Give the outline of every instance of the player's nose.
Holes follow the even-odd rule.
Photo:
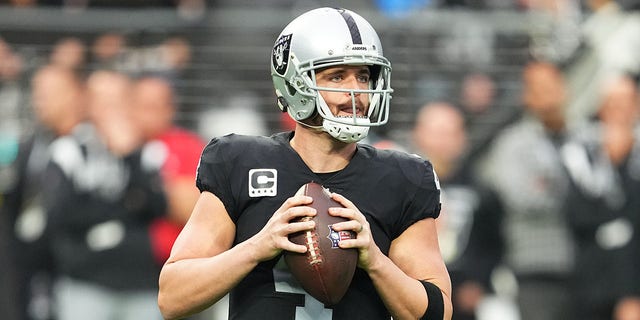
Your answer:
[[[362,89],[362,86],[359,80],[357,75],[351,75],[346,79],[345,84],[345,88],[348,89],[355,90]],[[352,91],[345,94],[349,95],[353,94],[356,97],[360,95],[360,92],[356,91]]]

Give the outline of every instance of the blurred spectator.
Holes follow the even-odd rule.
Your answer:
[[[160,267],[154,257],[148,228],[152,220],[166,213],[166,206],[156,163],[142,157],[136,139],[129,139],[135,132],[130,113],[130,80],[125,76],[109,71],[97,71],[90,75],[87,83],[88,93],[88,114],[91,121],[77,125],[69,135],[56,139],[51,146],[52,160],[47,168],[43,193],[51,228],[51,248],[58,274],[54,288],[58,320],[102,319],[109,320],[161,319],[157,304],[157,282]]]
[[[433,34],[432,39],[428,41],[429,54],[419,58],[421,63],[432,64],[440,66],[429,72],[420,72],[417,81],[417,91],[415,95],[425,101],[455,101],[450,98],[458,94],[458,85],[468,70],[487,70],[494,64],[496,56],[495,52],[497,35],[494,25],[477,15],[469,15],[463,19],[458,20],[449,27]],[[397,38],[402,39],[403,35],[399,34]]]
[[[86,61],[87,49],[85,43],[77,37],[68,37],[60,40],[55,43],[49,56],[49,63],[71,69],[79,73],[84,73],[86,66]]]
[[[122,73],[113,71],[98,70],[93,72],[88,80],[88,90],[89,104],[88,108],[89,116],[100,135],[101,140],[109,149],[113,153],[119,156],[126,155],[141,146],[143,142],[143,138],[141,130],[133,120],[131,107],[132,101],[132,80],[126,75]]]
[[[455,106],[445,102],[433,102],[425,105],[418,111],[412,133],[412,141],[419,154],[429,160],[433,165],[441,180],[454,175],[458,170],[463,169],[464,154],[467,147],[467,140],[464,116]]]
[[[174,242],[188,219],[200,193],[195,185],[196,173],[201,153],[205,145],[204,141],[196,134],[186,129],[177,126],[174,121],[178,110],[172,85],[167,79],[157,76],[146,76],[136,80],[133,89],[133,118],[137,126],[141,130],[145,145],[143,149],[143,157],[151,159],[159,164],[163,187],[167,200],[167,215],[155,219],[150,226],[150,232],[155,259],[161,266],[168,259]],[[193,319],[207,316],[208,312],[203,312]]]
[[[186,20],[191,21],[196,21],[202,19],[205,15],[207,7],[207,0],[177,0],[176,5],[177,15]]]
[[[614,310],[613,320],[640,320],[640,297],[635,297],[623,298],[616,306]]]
[[[199,192],[195,185],[196,171],[200,155],[204,146],[204,142],[197,134],[176,126],[174,120],[177,109],[174,93],[171,84],[163,78],[150,76],[138,79],[133,88],[133,116],[137,126],[141,130],[145,142],[144,155],[154,159],[161,164],[161,174],[165,191],[168,199],[168,210],[166,218],[158,219],[151,228],[155,253],[159,263],[163,264],[169,256],[172,245],[183,226],[189,218],[194,205],[199,196]]]
[[[495,102],[496,94],[496,88],[493,79],[485,73],[481,72],[472,72],[465,75],[462,82],[460,93],[460,104],[464,112],[467,117],[471,116],[484,114],[490,110]]]
[[[521,114],[521,110],[517,108],[502,108],[497,105],[497,99],[498,91],[496,87],[496,83],[490,75],[484,72],[478,71],[466,73],[463,77],[458,95],[459,95],[459,104],[463,113],[464,113],[466,126],[470,140],[467,152],[467,157],[469,164],[473,164],[475,160],[482,157],[498,132],[513,121]]]
[[[178,36],[170,37],[157,44],[147,46],[129,47],[126,38],[123,34],[115,32],[108,32],[98,36],[95,40],[92,47],[93,68],[100,69],[114,70],[132,75],[145,75],[149,74],[160,75],[174,82],[179,79],[191,61],[191,45],[185,38]]]
[[[9,90],[17,90],[13,87],[20,79],[23,72],[23,60],[13,49],[10,45],[1,38],[0,39],[0,82],[2,90],[0,109],[3,115],[2,119],[6,121],[6,117],[14,117],[17,113],[16,109],[21,108],[21,102],[15,96],[16,94]]]
[[[258,109],[258,98],[253,92],[243,92],[228,98],[226,103],[220,107],[210,108],[202,113],[198,123],[198,131],[200,135],[209,138],[225,135],[231,133],[251,135],[264,135],[268,134],[264,118]]]
[[[22,135],[26,132],[28,113],[25,107],[26,102],[24,90],[22,82],[23,70],[23,62],[21,56],[17,54],[9,44],[0,37],[0,179],[0,192],[11,179],[11,177],[7,176],[6,166],[14,160],[17,150],[18,142]]]
[[[160,58],[160,62],[155,71],[163,73],[166,77],[175,78],[181,74],[188,66],[191,61],[192,51],[190,43],[185,38],[176,36],[175,37],[171,37],[162,42],[158,47]]]
[[[440,181],[442,198],[442,211],[437,224],[441,250],[451,276],[453,288],[454,320],[475,319],[478,308],[484,298],[491,294],[493,290],[490,279],[492,272],[501,260],[502,248],[502,241],[500,224],[502,217],[502,207],[496,194],[472,177],[464,160],[467,147],[467,138],[463,114],[451,104],[442,102],[435,102],[424,105],[418,112],[412,134],[412,141],[420,155],[431,161]],[[489,317],[507,320],[505,312]]]
[[[484,69],[493,64],[495,60],[496,34],[495,26],[482,19],[481,16],[469,15],[466,19],[462,19],[443,32],[436,47],[438,59],[443,65],[452,65],[464,70],[470,68]]]
[[[52,319],[50,297],[50,285],[53,268],[48,249],[49,240],[47,232],[48,224],[43,201],[43,187],[47,182],[44,177],[45,168],[50,158],[49,147],[52,141],[56,138],[70,133],[73,128],[84,119],[84,93],[81,81],[71,70],[57,66],[49,65],[37,70],[32,79],[32,102],[37,123],[34,133],[20,144],[18,155],[11,168],[16,176],[15,184],[5,193],[1,216],[8,218],[8,224],[11,228],[11,241],[17,273],[15,280],[18,286],[18,307],[21,313],[20,319]]]
[[[169,80],[174,84],[179,81],[182,74],[191,61],[191,45],[185,38],[177,36],[166,38],[161,44],[144,47],[140,47],[133,49],[128,49],[123,58],[122,65],[120,66],[121,70],[133,74],[140,74],[144,75],[149,74],[161,76]]]
[[[97,36],[92,43],[90,50],[91,58],[92,58],[91,65],[92,69],[97,70],[101,69],[112,70],[121,70],[120,66],[122,58],[126,50],[126,39],[123,34],[116,32],[107,32]]]
[[[525,9],[529,11],[532,20],[529,24],[529,31],[531,39],[530,47],[530,51],[533,57],[540,60],[552,61],[559,64],[566,62],[580,45],[580,25],[583,19],[580,0],[520,0],[520,2]]]
[[[405,146],[399,143],[394,139],[390,135],[386,130],[379,128],[373,128],[362,142],[363,143],[369,144],[379,149],[394,150],[406,152],[407,150]]]
[[[640,299],[640,272],[638,268],[638,256],[640,240],[640,199],[636,196],[640,191],[640,133],[638,125],[640,110],[637,84],[630,77],[623,77],[606,84],[597,121],[583,128],[564,149],[564,159],[572,178],[572,191],[567,204],[569,221],[577,244],[577,270],[572,294],[576,308],[576,319],[587,319],[600,320],[613,319],[615,303],[626,297]],[[618,312],[630,315],[634,299],[627,299]],[[640,319],[640,312],[636,312],[633,319]]]
[[[563,168],[559,148],[564,143],[566,131],[563,109],[565,101],[565,86],[563,77],[556,65],[543,62],[530,62],[525,68],[522,75],[523,87],[522,101],[527,114],[523,118],[505,129],[494,141],[481,173],[497,191],[505,208],[505,218],[502,223],[505,240],[505,263],[516,276],[518,287],[517,298],[522,320],[553,320],[568,319],[570,296],[568,284],[573,268],[573,247],[572,238],[566,224],[566,216],[563,210],[569,183],[567,174]]]
[[[599,103],[601,89],[603,85],[603,81],[613,76],[625,74],[640,74],[640,13],[624,11],[615,0],[587,0],[586,2],[591,13],[582,25],[582,45],[568,65],[566,71],[569,86],[572,94],[568,106],[569,121],[583,122],[596,114]]]

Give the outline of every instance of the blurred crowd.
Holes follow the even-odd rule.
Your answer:
[[[372,3],[389,16],[402,17],[408,11],[433,7],[531,10],[549,15],[557,32],[542,40],[533,33],[527,61],[518,66],[517,79],[503,79],[489,68],[481,51],[462,52],[459,48],[475,48],[467,40],[464,47],[445,46],[441,58],[453,62],[467,59],[477,65],[461,71],[450,87],[426,71],[414,94],[424,100],[413,108],[411,124],[399,136],[375,130],[365,143],[418,154],[432,161],[442,188],[442,212],[438,222],[441,249],[453,281],[454,320],[552,320],[640,320],[640,199],[636,195],[640,190],[640,16],[633,1],[592,0],[376,1]],[[105,32],[94,37],[64,37],[37,57],[23,55],[0,34],[0,284],[0,312],[4,319],[161,319],[156,302],[158,273],[199,194],[193,183],[200,153],[208,138],[228,133],[267,134],[274,130],[254,107],[260,96],[248,94],[232,98],[227,107],[210,108],[196,115],[197,123],[189,128],[179,122],[182,110],[179,89],[185,87],[184,74],[194,63],[194,45],[183,36],[169,36],[146,46],[131,46],[122,32]],[[67,5],[87,9],[104,1],[7,1],[12,6]],[[140,6],[221,5],[225,1],[184,0],[134,2]],[[519,89],[515,99],[499,100],[508,84]],[[278,131],[291,129],[292,123],[280,116]],[[197,319],[215,319],[215,314],[201,314]],[[570,31],[573,37],[552,36]]]
[[[205,141],[197,134],[175,124],[178,109],[174,86],[180,70],[189,59],[189,46],[183,39],[170,38],[155,47],[124,52],[121,34],[106,33],[96,38],[89,55],[84,42],[76,38],[66,38],[59,41],[42,63],[31,70],[21,70],[20,58],[6,42],[1,42],[2,80],[2,195],[1,204],[3,289],[8,300],[3,299],[2,314],[9,319],[160,319],[157,303],[157,281],[160,267],[168,257],[173,242],[189,216],[198,194],[194,184],[196,168]],[[28,73],[28,84],[20,83],[21,72]]]
[[[131,9],[158,8],[172,8],[181,18],[189,20],[198,20],[202,18],[207,7],[208,0],[109,0],[0,0],[0,5],[5,5],[17,8],[48,7],[55,8],[61,8],[68,11],[81,12],[88,9],[101,8],[127,8]]]
[[[640,246],[640,204],[634,195],[640,190],[640,129],[638,118],[640,107],[639,83],[640,65],[640,14],[626,10],[614,1],[586,1],[590,11],[580,25],[580,43],[564,57],[534,51],[523,67],[519,81],[521,86],[517,112],[508,112],[492,119],[493,80],[485,75],[470,72],[463,79],[461,93],[453,99],[442,98],[428,102],[419,110],[411,136],[413,150],[431,160],[441,181],[443,210],[439,220],[441,248],[450,270],[454,288],[454,319],[606,319],[623,320],[640,319],[640,274],[637,266]],[[475,136],[474,129],[489,118],[498,125],[481,137]],[[471,136],[476,143],[469,144]]]

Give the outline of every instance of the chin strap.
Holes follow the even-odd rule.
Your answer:
[[[368,136],[369,126],[361,126],[349,125],[335,122],[335,121],[324,119],[323,122],[323,127],[326,132],[336,139],[343,142],[350,143],[358,142],[362,140]]]

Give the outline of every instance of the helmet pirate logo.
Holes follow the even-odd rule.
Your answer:
[[[289,56],[290,46],[292,35],[288,34],[286,35],[282,35],[275,43],[272,55],[272,62],[275,70],[278,74],[283,75],[285,74],[287,69]]]

